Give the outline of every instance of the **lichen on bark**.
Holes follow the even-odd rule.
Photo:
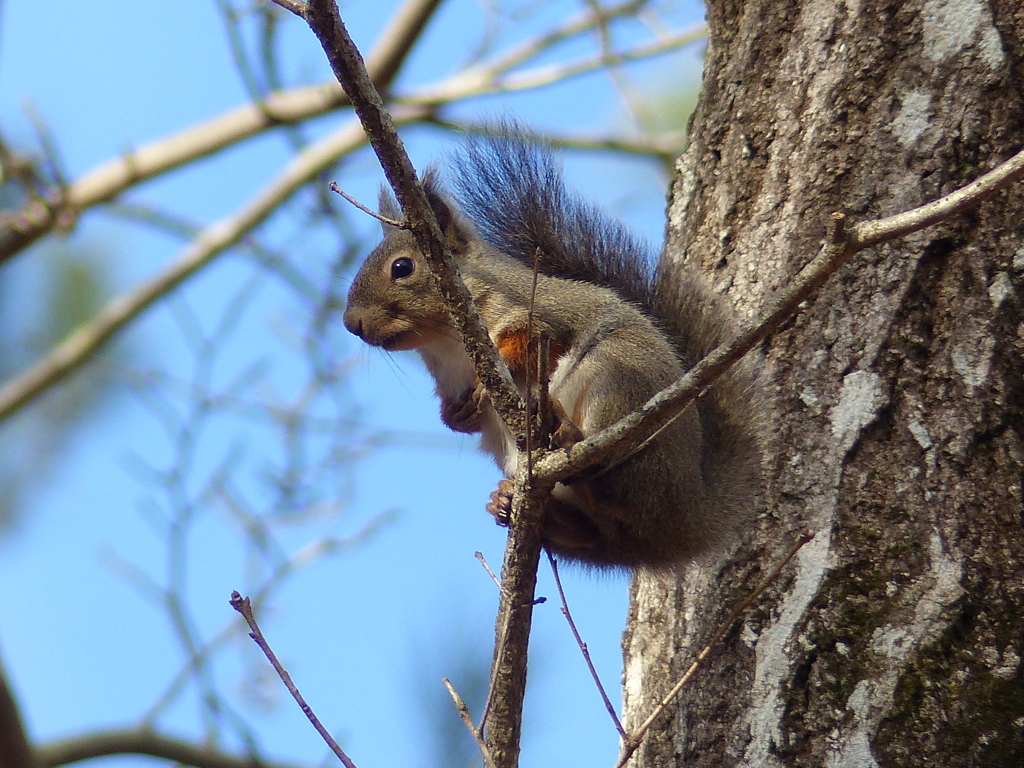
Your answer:
[[[770,338],[765,355],[775,386],[775,416],[762,509],[741,540],[716,562],[693,565],[677,578],[638,578],[625,639],[627,721],[641,718],[690,662],[728,610],[782,555],[805,524],[818,535],[680,696],[635,764],[645,766],[1011,765],[1024,763],[1024,599],[1022,478],[1024,471],[1024,193],[1018,184],[957,219],[859,255],[795,318]],[[813,257],[835,210],[856,221],[910,209],[967,183],[1024,146],[1024,12],[1019,3],[970,0],[797,0],[736,3],[710,1],[705,83],[669,206],[668,252],[703,268],[746,316]]]

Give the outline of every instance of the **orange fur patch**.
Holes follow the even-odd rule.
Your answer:
[[[528,340],[525,330],[517,330],[499,335],[497,346],[498,351],[513,375],[522,374],[526,368],[526,357]]]
[[[502,333],[498,338],[497,347],[499,353],[516,379],[520,380],[524,377],[527,366],[527,350],[528,338],[525,330],[519,329]],[[558,361],[565,352],[565,346],[552,338],[549,342],[550,355],[549,369],[553,371]],[[535,337],[530,344],[530,353],[531,361],[536,372],[537,339]]]

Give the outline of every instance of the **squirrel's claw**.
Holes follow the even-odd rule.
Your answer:
[[[493,516],[497,524],[504,527],[508,527],[511,519],[511,510],[512,498],[514,491],[514,482],[509,479],[503,479],[499,483],[495,491],[491,492],[490,500],[486,506],[487,511]]]

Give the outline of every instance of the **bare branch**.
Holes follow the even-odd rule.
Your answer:
[[[500,590],[502,586],[496,575],[487,562],[482,552],[476,551],[474,554],[485,570]]]
[[[359,52],[348,34],[333,0],[314,0],[307,4],[306,19],[323,48],[335,74],[348,96],[402,208],[417,243],[439,285],[439,290],[498,412],[515,435],[522,420],[523,405],[509,373],[493,345],[468,292],[458,275],[456,266],[392,120],[368,75]]]
[[[523,706],[526,688],[528,653],[537,574],[541,549],[540,522],[544,506],[553,489],[553,483],[527,480],[526,462],[521,462],[519,475],[515,481],[516,492],[512,501],[512,512],[501,577],[502,588],[496,626],[496,640],[490,687],[484,713],[481,718],[481,728],[487,725],[487,743],[498,764],[504,768],[518,765]]]
[[[447,678],[443,678],[442,681],[453,700],[462,720],[478,745],[487,768],[496,768],[495,764],[483,739],[480,732],[473,723],[472,718],[464,701],[454,688]]]
[[[945,220],[978,204],[996,192],[1006,187],[1024,176],[1024,149],[987,173],[960,189],[937,200],[909,211],[871,222],[864,222],[857,225],[851,238],[851,245],[859,250],[905,236]]]
[[[367,207],[341,189],[336,182],[331,181],[329,185],[329,189],[342,197],[347,201],[358,209],[375,219],[381,222],[400,229],[410,229],[408,222],[394,220],[384,216]]]
[[[569,20],[557,27],[524,42],[490,61],[473,66],[456,75],[454,79],[477,78],[481,81],[493,81],[499,76],[551,49],[552,47],[589,32],[611,20],[618,18],[632,18],[637,11],[649,2],[649,0],[626,0],[628,1],[595,12],[592,8]]]
[[[602,431],[564,450],[552,452],[540,460],[535,467],[536,477],[560,482],[579,472],[628,452],[632,446],[654,434],[697,398],[717,377],[759,343],[797,311],[801,303],[811,296],[860,250],[906,235],[949,218],[973,205],[1024,176],[1024,150],[1013,157],[970,184],[933,202],[897,215],[859,224],[851,230],[838,225],[841,221],[833,217],[834,227],[829,239],[816,256],[788,285],[767,302],[757,318],[744,326],[735,337],[716,348],[675,383],[650,399],[644,406]]]
[[[562,605],[561,612],[567,621],[605,706],[620,736],[624,740],[629,739],[603,685],[591,658],[587,644],[583,640],[576,626],[569,609],[558,571],[557,562],[550,551],[546,552]]]
[[[150,730],[138,729],[97,732],[58,741],[43,746],[36,751],[37,764],[42,768],[52,768],[101,757],[120,755],[144,755],[198,768],[301,768],[291,764],[264,761],[251,756],[234,756],[212,748],[198,747],[192,742],[171,738]]]
[[[310,147],[291,162],[282,175],[254,197],[239,211],[206,228],[190,247],[163,273],[134,291],[107,304],[93,320],[74,331],[31,369],[6,383],[0,390],[0,422],[90,359],[115,335],[139,315],[234,244],[247,232],[259,224],[305,183],[365,142],[365,137],[358,124],[352,122]],[[396,115],[397,122],[408,122],[422,116],[422,111],[403,111]]]
[[[460,73],[445,81],[393,99],[397,103],[435,106],[468,97],[537,89],[589,73],[596,70],[662,54],[685,46],[703,38],[707,31],[701,26],[674,34],[665,39],[642,45],[614,55],[600,55],[569,64],[542,66],[535,69],[503,76],[506,67],[503,61],[500,65],[483,65]]]
[[[0,765],[4,768],[37,768],[38,764],[33,754],[16,701],[4,674],[4,670],[0,667]]]
[[[230,603],[232,607],[242,615],[251,630],[250,635],[264,653],[292,696],[299,705],[303,712],[317,731],[346,768],[355,768],[355,765],[336,741],[322,724],[300,693],[287,672],[280,663],[269,644],[264,637],[252,612],[250,601],[248,597],[244,598],[236,591],[232,593]]]
[[[289,11],[301,18],[305,18],[306,3],[301,0],[272,0],[272,2],[284,9]]]
[[[760,596],[779,576],[788,563],[793,559],[803,546],[814,538],[814,533],[805,529],[800,535],[797,541],[778,565],[760,583],[750,594],[736,605],[716,631],[709,642],[690,665],[679,680],[634,733],[624,738],[621,752],[614,768],[622,768],[639,746],[652,725],[693,676],[699,667],[721,641],[734,624],[754,603]]]
[[[117,159],[103,164],[62,188],[60,196],[43,202],[34,200],[17,213],[0,217],[0,264],[51,230],[58,222],[59,212],[66,209],[74,213],[112,199],[133,185],[217,152],[241,141],[278,126],[294,124],[345,106],[349,102],[336,82],[300,87],[283,93],[271,94],[259,102],[237,108],[209,121],[148,144]],[[369,59],[370,77],[381,87],[388,87],[400,68],[420,33],[438,5],[440,0],[407,0],[380,36]]]

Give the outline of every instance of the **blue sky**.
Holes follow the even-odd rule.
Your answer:
[[[482,509],[499,475],[469,440],[443,432],[427,378],[415,358],[363,349],[339,332],[331,334],[332,353],[352,366],[345,392],[369,428],[427,434],[429,448],[384,448],[349,464],[350,473],[337,481],[345,504],[340,516],[315,516],[283,537],[290,552],[323,535],[349,536],[385,511],[398,513],[371,541],[299,572],[275,596],[264,619],[264,630],[312,705],[360,766],[429,765],[430,736],[421,696],[464,659],[489,659],[496,591],[472,553],[479,549],[497,570],[505,537]],[[166,615],[111,567],[112,560],[130,561],[161,580],[168,548],[147,510],[171,502],[137,471],[140,463],[168,469],[178,452],[136,382],[153,372],[171,372],[186,383],[199,380],[195,351],[187,342],[188,317],[210,333],[242,285],[259,273],[246,258],[230,254],[188,284],[178,298],[151,311],[120,343],[125,362],[112,372],[114,395],[75,436],[61,465],[29,502],[17,530],[0,540],[0,651],[32,734],[39,742],[92,729],[129,726],[151,705],[183,663],[180,648],[169,635]],[[0,125],[6,138],[21,147],[33,145],[33,131],[23,109],[26,99],[46,119],[71,178],[131,148],[216,115],[246,100],[214,2],[143,3],[109,0],[99,3],[7,1],[0,26]],[[618,741],[556,603],[546,567],[538,591],[551,599],[536,611],[523,764],[601,765],[613,763]],[[130,196],[203,224],[228,214],[275,175],[288,158],[289,144],[273,134],[142,186]],[[258,387],[260,397],[288,399],[304,383],[294,335],[309,325],[308,309],[276,281],[264,279],[216,358],[212,381],[218,387],[257,361],[273,371]],[[185,544],[188,555],[187,595],[198,633],[208,638],[233,617],[226,601],[232,589],[246,590],[247,566],[234,520],[215,504],[200,508]],[[460,115],[515,113],[531,124],[594,133],[627,123],[605,76],[595,75],[537,93],[465,104]],[[216,683],[253,723],[269,756],[319,765],[326,748],[273,681],[259,688],[278,697],[269,711],[255,709],[236,694],[263,664],[247,644],[226,648],[216,666]],[[660,239],[665,184],[651,165],[586,154],[567,158],[567,175],[653,240]],[[626,610],[626,580],[620,577],[569,572],[564,577],[575,617],[615,702],[620,672],[619,641]],[[117,294],[129,290],[176,256],[184,245],[173,238],[99,216],[84,216],[73,238],[103,249]],[[264,471],[282,456],[268,429],[220,415],[198,432],[193,476],[204,477],[229,450],[239,449],[244,492],[258,496]],[[482,26],[480,6],[465,0],[448,0],[411,60],[401,83],[427,82],[456,69]],[[322,233],[305,239],[294,207],[268,221],[259,235],[316,275],[329,265],[337,245]],[[291,83],[317,81],[328,76],[319,47],[301,23],[287,25],[285,70]],[[392,4],[347,3],[341,9],[357,43],[365,47],[374,39]],[[365,151],[346,167],[342,187],[371,202],[381,174]],[[201,733],[191,692],[158,721],[162,730],[185,736]],[[406,136],[414,160],[420,167],[443,150],[437,131],[417,130]],[[636,80],[673,82],[693,72],[692,58],[642,68]],[[585,4],[554,3],[540,14],[552,19],[578,10]],[[30,273],[38,248],[21,255],[11,269]],[[321,119],[311,134],[327,130],[348,115]],[[171,409],[184,419],[191,401],[183,397]],[[4,450],[13,450],[10,428],[0,427]],[[375,224],[355,219],[370,243]],[[698,8],[684,7],[682,18],[699,19]]]

